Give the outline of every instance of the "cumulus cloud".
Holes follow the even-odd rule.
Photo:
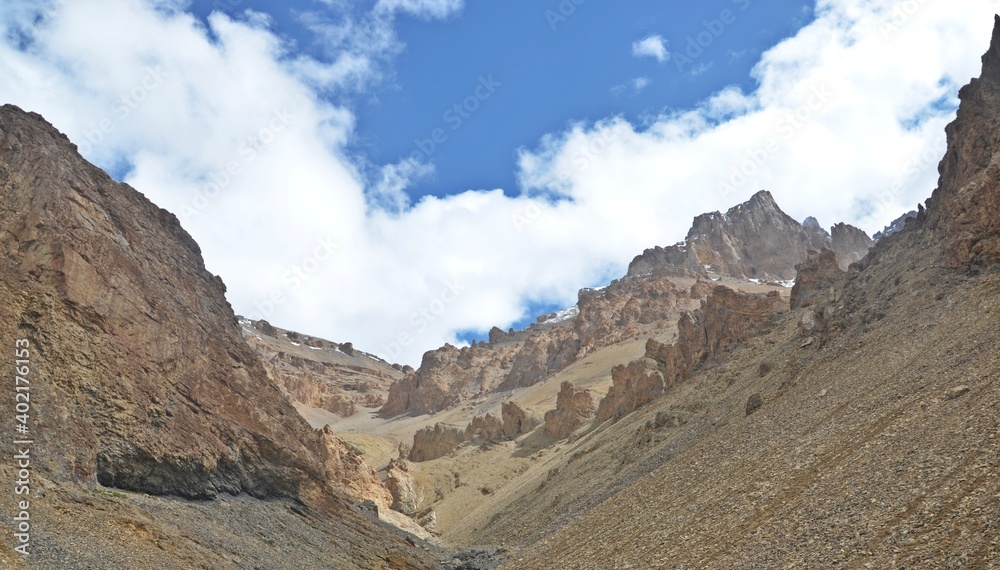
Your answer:
[[[85,157],[121,176],[160,205],[176,213],[203,248],[208,267],[225,279],[236,311],[311,334],[344,341],[399,362],[416,363],[423,351],[451,341],[461,332],[511,324],[534,302],[574,303],[577,289],[619,276],[630,259],[645,248],[682,239],[692,216],[707,210],[726,208],[764,187],[796,218],[817,214],[826,225],[843,219],[873,231],[927,196],[934,185],[945,125],[954,115],[956,89],[978,73],[978,58],[988,45],[993,6],[985,0],[968,0],[962,10],[927,2],[915,14],[894,15],[892,2],[867,0],[823,0],[817,8],[817,20],[763,55],[753,72],[759,87],[750,94],[728,87],[692,109],[671,112],[637,126],[619,116],[577,125],[547,136],[518,154],[520,189],[449,189],[456,193],[409,202],[404,188],[430,168],[412,160],[370,168],[344,150],[356,135],[352,108],[333,94],[357,90],[376,81],[399,46],[386,14],[404,12],[423,17],[442,17],[462,7],[460,2],[381,1],[370,15],[352,19],[315,14],[309,25],[336,42],[325,57],[304,57],[269,29],[266,17],[215,14],[202,23],[180,10],[180,3],[83,0],[54,4],[40,20],[36,3],[18,0],[0,5],[0,99],[43,114],[78,143]]]
[[[667,42],[661,35],[652,35],[633,43],[632,48],[633,56],[638,58],[647,57],[653,58],[662,63],[670,60],[670,54],[667,48]]]

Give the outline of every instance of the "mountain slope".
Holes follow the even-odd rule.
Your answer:
[[[829,291],[829,282],[815,281],[827,291],[816,304],[793,312],[780,327],[747,349],[735,351],[717,371],[705,370],[688,382],[689,389],[715,390],[711,428],[697,421],[646,441],[640,422],[656,410],[645,409],[612,428],[605,441],[618,441],[618,450],[592,453],[591,477],[598,476],[624,448],[643,458],[643,441],[668,454],[659,467],[529,547],[508,564],[508,568],[649,568],[672,567],[726,568],[791,567],[996,568],[1000,553],[996,532],[1000,517],[1000,422],[998,414],[1000,358],[1000,277],[997,273],[1000,184],[1000,21],[998,17],[991,47],[984,59],[983,76],[962,90],[958,119],[948,127],[949,150],[941,166],[941,178],[927,209],[903,231],[884,238]],[[542,504],[575,487],[589,466],[571,466],[564,486],[550,482],[533,500]],[[670,408],[684,403],[684,394],[667,395],[655,408]],[[741,405],[757,395],[763,407],[755,411]],[[501,512],[496,518],[501,529],[512,515]]]
[[[389,568],[383,557],[389,545],[412,567],[428,567],[424,555],[348,506],[363,497],[384,503],[391,499],[373,471],[329,431],[313,431],[273,384],[242,337],[220,279],[206,271],[198,247],[174,217],[82,159],[72,144],[41,117],[8,105],[0,110],[0,242],[6,261],[0,268],[0,336],[12,351],[16,339],[24,339],[31,352],[30,388],[33,403],[28,424],[34,445],[31,465],[36,487],[51,485],[60,490],[50,494],[73,512],[73,489],[99,490],[103,487],[203,501],[223,494],[292,501],[321,517],[337,518],[334,526],[359,539],[357,551],[339,550],[347,568],[366,560]],[[48,567],[85,566],[86,553],[58,552],[65,538],[50,535],[46,553],[61,559],[41,557],[32,563]],[[85,503],[79,515],[112,522],[100,507]],[[10,458],[16,450],[6,437],[0,450]],[[5,494],[1,501],[9,513],[13,495]],[[178,558],[172,565],[187,566]]]

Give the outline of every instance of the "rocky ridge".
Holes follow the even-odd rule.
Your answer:
[[[785,281],[795,279],[794,266],[807,258],[807,251],[835,250],[841,258],[840,262],[844,269],[852,262],[862,258],[873,243],[863,231],[845,224],[836,224],[832,234],[826,232],[814,218],[807,218],[805,222],[799,223],[782,211],[769,191],[761,190],[746,202],[732,208],[725,213],[713,212],[696,216],[684,242],[668,247],[657,247],[647,250],[633,260],[628,269],[628,276],[643,275],[663,271],[692,276],[705,275],[709,273],[741,279],[755,279],[767,281]]]
[[[531,385],[599,348],[668,327],[676,318],[676,310],[691,303],[689,291],[681,289],[667,276],[617,280],[606,288],[580,290],[576,309],[554,319],[544,319],[523,331],[506,333],[495,328],[490,334],[491,341],[460,349],[449,345],[426,353],[420,367],[392,385],[382,414],[390,418],[404,413],[429,414],[443,410],[460,402],[496,390],[508,390]]]
[[[352,343],[337,343],[274,327],[266,321],[252,321],[241,317],[241,330],[245,339],[261,360],[271,379],[281,388],[290,401],[312,408],[325,410],[342,417],[352,416],[361,408],[377,408],[384,405],[389,386],[404,375],[404,367],[389,364],[374,356],[354,348]]]

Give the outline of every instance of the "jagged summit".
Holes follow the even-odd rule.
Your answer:
[[[634,259],[629,267],[628,276],[634,276],[665,270],[691,275],[701,275],[709,271],[716,274],[745,279],[749,278],[780,281],[794,279],[796,264],[805,260],[809,250],[833,249],[840,255],[842,268],[864,256],[873,243],[861,230],[852,227],[849,232],[843,224],[831,237],[812,216],[800,224],[780,209],[770,192],[762,190],[745,202],[730,209],[724,214],[713,212],[696,216],[684,243],[650,249]]]

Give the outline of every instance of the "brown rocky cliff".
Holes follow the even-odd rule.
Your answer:
[[[240,325],[245,339],[259,357],[272,380],[278,384],[290,400],[312,408],[322,409],[343,417],[349,417],[357,412],[358,407],[374,408],[384,405],[389,386],[404,375],[400,369],[354,348],[350,343],[340,344],[274,327],[265,321],[254,322],[242,318]]]
[[[601,400],[597,410],[597,421],[601,423],[610,420],[617,420],[634,411],[658,397],[665,388],[664,377],[659,365],[655,360],[644,358],[625,365],[615,366],[612,370],[613,385],[606,396]]]
[[[667,389],[691,377],[696,367],[705,360],[721,358],[730,349],[752,338],[765,334],[775,321],[777,316],[788,311],[788,305],[777,292],[760,295],[737,292],[723,286],[717,286],[698,310],[684,315],[678,321],[678,336],[675,344],[664,344],[652,339],[647,341],[644,361],[655,361],[662,369],[664,385]],[[618,373],[634,377],[633,370],[625,368]],[[605,420],[613,416],[605,414]]]
[[[865,232],[853,226],[839,222],[831,228],[831,248],[836,254],[838,266],[846,272],[851,264],[862,259],[875,243]]]
[[[926,226],[935,239],[944,245],[944,265],[954,268],[980,269],[994,267],[1000,262],[1000,16],[988,51],[983,57],[982,75],[959,91],[960,106],[955,120],[947,128],[948,149],[939,167],[940,176],[938,186],[927,203]]]
[[[390,417],[405,413],[428,414],[443,410],[459,402],[495,390],[506,390],[533,385],[552,373],[562,369],[597,349],[643,334],[664,330],[675,320],[679,309],[691,302],[688,291],[679,289],[668,276],[646,276],[617,280],[604,289],[582,289],[578,296],[578,313],[556,321],[542,320],[523,331],[505,333],[496,328],[490,333],[491,342],[459,349],[449,345],[426,353],[419,369],[392,384],[381,414]]]
[[[32,348],[33,437],[39,452],[32,465],[54,481],[205,499],[221,493],[246,493],[256,497],[287,497],[343,511],[342,495],[372,482],[352,458],[341,455],[336,437],[312,430],[269,380],[257,357],[244,342],[221,280],[206,271],[199,248],[171,214],[155,206],[132,188],[116,182],[80,157],[73,145],[41,117],[6,105],[0,109],[0,244],[8,261],[0,267],[0,336],[7,339],[28,338]]]

